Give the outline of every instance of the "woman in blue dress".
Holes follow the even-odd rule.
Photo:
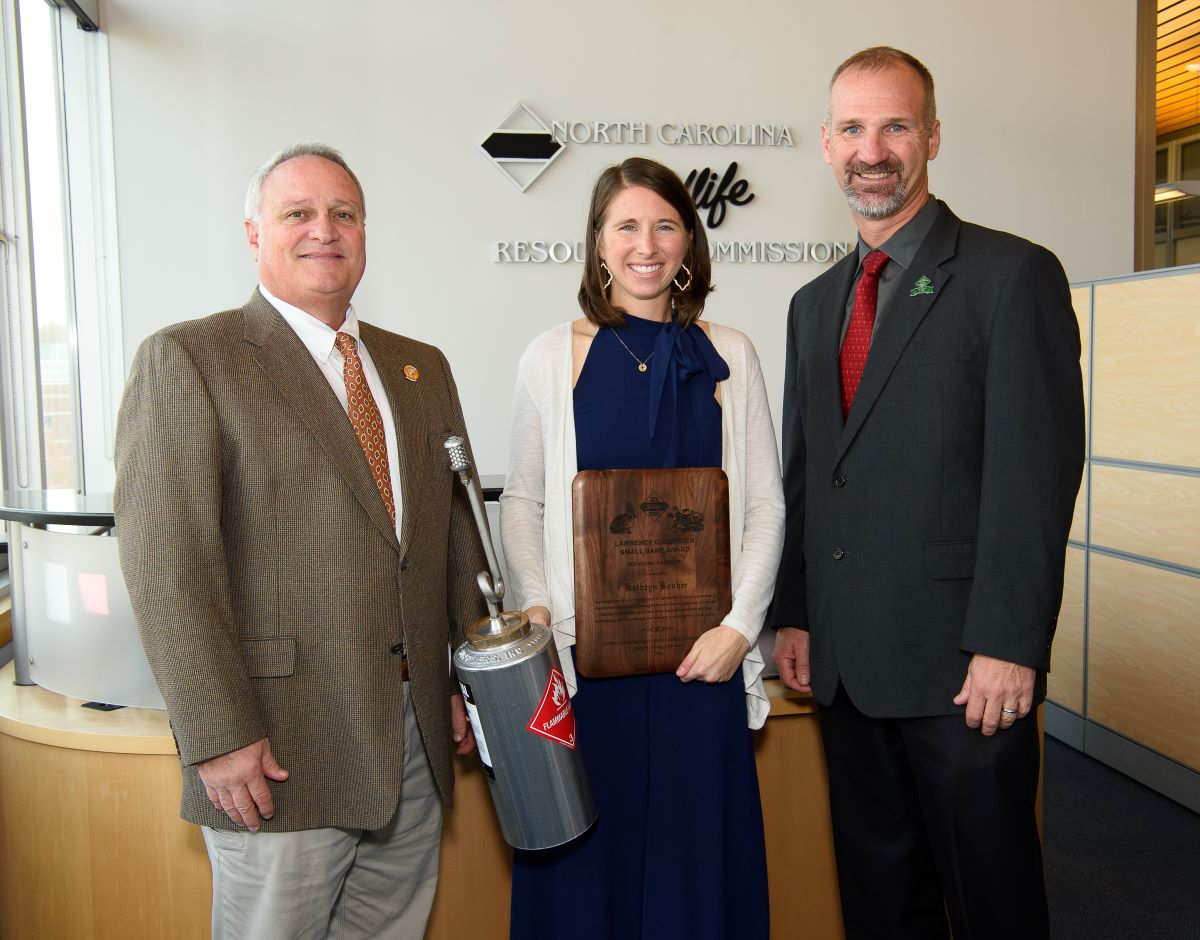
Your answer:
[[[761,726],[769,709],[760,678],[763,662],[755,643],[769,604],[782,541],[783,504],[775,439],[758,359],[749,340],[737,330],[698,321],[711,288],[708,240],[686,188],[671,170],[653,161],[634,157],[601,173],[592,195],[584,272],[578,298],[585,317],[549,330],[531,342],[520,363],[514,406],[510,467],[501,502],[501,530],[510,586],[533,620],[551,624],[572,694],[579,745],[599,812],[597,823],[581,837],[558,849],[514,853],[511,937],[515,938],[767,938],[769,918],[763,828],[751,730]],[[733,604],[721,624],[701,635],[674,673],[598,679],[577,676],[573,667],[574,609],[570,487],[577,470],[721,466],[729,479]]]

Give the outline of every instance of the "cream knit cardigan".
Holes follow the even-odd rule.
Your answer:
[[[572,326],[566,322],[535,338],[520,359],[512,418],[510,465],[501,500],[501,535],[509,582],[521,609],[540,604],[549,609],[557,648],[561,651],[575,642],[574,591],[571,508],[571,485],[577,469],[572,387]],[[711,341],[730,369],[730,378],[721,383],[723,468],[729,481],[733,607],[722,622],[742,634],[750,645],[742,665],[749,728],[758,729],[764,724],[770,707],[760,678],[765,664],[755,644],[770,601],[783,542],[784,512],[779,457],[759,360],[749,338],[735,329],[709,323]],[[563,669],[572,695],[577,685],[569,656],[564,658]]]

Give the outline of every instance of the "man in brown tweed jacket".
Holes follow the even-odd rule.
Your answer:
[[[321,145],[299,145],[278,154],[253,178],[247,200],[246,229],[261,281],[245,306],[165,328],[145,340],[137,354],[121,407],[116,442],[117,480],[114,499],[122,565],[147,654],[168,708],[183,767],[182,817],[202,826],[214,873],[213,934],[224,937],[421,936],[436,882],[442,804],[451,802],[453,756],[474,746],[460,698],[452,695],[447,653],[483,609],[474,576],[484,565],[468,504],[449,467],[443,441],[466,430],[449,366],[438,349],[360,322],[350,302],[365,267],[365,204],[360,184],[338,153]],[[364,378],[388,449],[372,470],[349,415]]]

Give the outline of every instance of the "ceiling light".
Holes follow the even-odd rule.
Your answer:
[[[1195,196],[1200,196],[1200,180],[1179,180],[1156,184],[1154,202],[1158,204]]]

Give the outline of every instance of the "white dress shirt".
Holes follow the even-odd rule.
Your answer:
[[[398,540],[401,533],[401,493],[398,442],[395,423],[388,399],[378,371],[363,340],[359,336],[359,326],[353,306],[348,308],[340,329],[335,331],[323,322],[302,310],[277,298],[260,284],[259,289],[264,298],[275,307],[306,347],[343,407],[348,412],[348,402],[343,370],[344,358],[335,345],[336,332],[344,332],[354,337],[366,381],[379,409],[384,429],[392,492],[395,509],[395,527]]]

